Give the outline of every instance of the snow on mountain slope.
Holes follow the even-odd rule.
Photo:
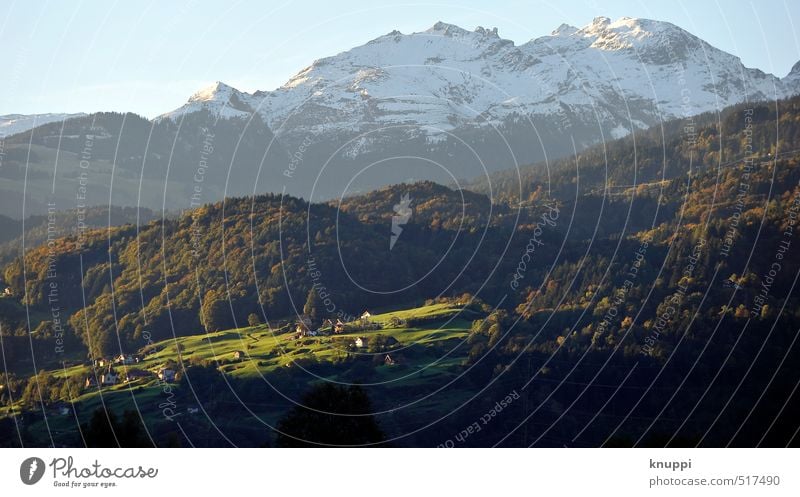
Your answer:
[[[239,117],[257,111],[279,137],[295,138],[313,133],[346,135],[389,127],[400,127],[412,135],[421,134],[431,137],[461,128],[507,125],[515,120],[544,119],[568,128],[572,121],[601,128],[616,138],[666,119],[697,114],[744,101],[780,98],[796,93],[800,85],[798,77],[777,78],[743,66],[739,58],[722,51],[670,23],[643,19],[622,18],[616,21],[601,16],[581,29],[563,24],[551,34],[518,46],[499,37],[496,29],[477,28],[474,32],[440,22],[425,31],[406,35],[395,31],[338,55],[318,60],[274,91],[245,94],[220,83],[193,96],[185,106],[164,116],[173,118],[203,108],[212,108],[223,117]]]
[[[85,116],[83,113],[66,114],[52,113],[34,114],[30,115],[12,114],[0,116],[0,137],[10,136],[16,134],[29,130],[35,127],[57,121],[62,121],[68,119]]]
[[[337,56],[316,61],[279,89],[265,94],[260,110],[273,129],[289,128],[292,132],[323,131],[329,127],[357,131],[368,125],[413,125],[423,127],[430,133],[454,128],[472,121],[493,104],[513,97],[518,93],[509,87],[515,82],[506,77],[507,68],[503,56],[513,57],[513,43],[499,38],[495,31],[480,30],[469,32],[455,26],[438,23],[425,32],[405,35],[394,32]]]
[[[720,109],[739,102],[780,98],[793,94],[799,89],[759,70],[745,68],[739,58],[717,49],[691,34],[669,23],[642,19],[622,18],[614,22],[601,16],[584,28],[534,40],[520,48],[543,61],[534,72],[536,77],[548,82],[560,101],[577,106],[589,104],[608,109],[620,103],[633,114],[642,113],[643,125],[653,125],[660,118],[668,119]],[[554,71],[549,68],[563,66],[563,72]]]

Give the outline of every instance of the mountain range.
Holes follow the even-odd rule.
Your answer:
[[[32,114],[28,115],[22,114],[10,114],[0,116],[0,137],[9,136],[23,132],[38,126],[54,122],[85,116],[87,114],[81,113],[74,113],[70,114],[64,113],[46,113],[44,114]]]
[[[694,116],[744,102],[784,99],[800,92],[800,63],[784,79],[744,66],[740,60],[671,23],[645,19],[597,17],[582,29],[563,24],[550,34],[519,45],[500,37],[496,29],[477,27],[473,32],[440,21],[425,31],[408,34],[392,32],[343,53],[314,61],[277,90],[245,93],[219,81],[193,94],[185,104],[150,121],[128,114],[95,114],[52,123],[24,131],[23,119],[16,117],[14,132],[25,131],[7,139],[0,183],[4,208],[14,217],[21,216],[21,182],[27,180],[27,213],[38,213],[47,207],[40,200],[49,196],[72,208],[77,187],[87,187],[89,203],[147,207],[154,210],[186,209],[195,203],[263,192],[286,192],[312,200],[338,198],[392,183],[424,179],[458,185],[496,171],[556,158],[671,120],[684,119],[690,127]],[[92,147],[84,160],[88,136]],[[82,172],[89,173],[80,185]]]
[[[739,58],[718,49],[671,23],[625,17],[615,21],[600,16],[581,29],[564,24],[550,34],[519,46],[499,36],[496,28],[470,31],[440,21],[425,31],[406,35],[394,31],[346,52],[315,61],[275,91],[247,94],[219,82],[194,94],[185,105],[160,117],[173,119],[205,109],[225,118],[247,117],[256,112],[288,144],[308,134],[345,135],[396,126],[408,127],[409,134],[423,134],[433,144],[464,128],[488,128],[510,126],[516,121],[562,122],[596,128],[598,121],[619,123],[607,129],[606,138],[617,138],[665,120],[716,110],[745,101],[767,100],[787,97],[798,91],[800,65],[783,79],[744,67]]]

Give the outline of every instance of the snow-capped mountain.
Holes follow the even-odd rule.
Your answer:
[[[43,114],[34,114],[30,115],[16,114],[0,115],[0,137],[5,136],[9,136],[29,130],[35,127],[57,121],[62,121],[68,119],[85,116],[84,113],[65,114],[53,113],[47,113]]]
[[[563,24],[549,35],[518,46],[498,36],[497,30],[478,27],[474,32],[440,22],[425,31],[406,35],[395,31],[346,52],[314,62],[276,90],[248,95],[220,83],[196,93],[185,106],[165,116],[174,117],[199,108],[217,107],[224,117],[238,117],[256,110],[279,137],[298,138],[308,134],[359,133],[399,125],[432,138],[460,128],[502,126],[519,119],[553,119],[561,128],[587,125],[610,132],[605,137],[621,137],[636,128],[646,128],[662,120],[701,113],[748,100],[765,100],[789,96],[799,89],[797,76],[783,79],[744,67],[739,58],[720,50],[671,23],[642,19],[624,18],[614,21],[600,16],[581,29]]]
[[[549,35],[519,45],[500,37],[496,29],[467,30],[441,22],[424,31],[408,34],[394,31],[348,51],[315,61],[276,90],[247,93],[218,82],[193,94],[185,105],[152,120],[112,113],[72,119],[73,115],[5,116],[0,122],[0,136],[5,135],[4,178],[0,178],[0,197],[10,206],[21,205],[19,192],[43,191],[67,205],[74,200],[85,136],[103,136],[91,145],[93,201],[174,210],[231,196],[281,191],[317,202],[412,179],[451,184],[474,180],[496,171],[566,156],[602,141],[617,138],[666,120],[681,119],[743,102],[773,100],[800,93],[800,63],[783,79],[743,66],[739,58],[718,49],[673,24],[643,19],[598,17],[582,28],[562,24]],[[46,148],[60,147],[59,154],[27,154],[30,143]],[[30,136],[9,136],[37,125]],[[29,204],[26,213],[47,208]],[[54,169],[51,158],[58,157],[59,166]],[[56,170],[60,181],[52,181]]]

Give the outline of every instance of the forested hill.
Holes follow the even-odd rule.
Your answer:
[[[601,262],[617,258],[618,242],[607,244],[604,240],[651,238],[654,244],[686,243],[704,233],[711,244],[726,232],[737,200],[742,206],[735,211],[745,219],[736,235],[741,236],[765,214],[762,238],[771,221],[777,225],[797,181],[796,156],[783,154],[800,146],[800,98],[779,103],[779,113],[769,104],[725,110],[719,123],[698,128],[690,141],[680,123],[667,123],[665,138],[657,128],[579,154],[577,176],[570,160],[553,164],[549,176],[540,166],[522,170],[522,191],[529,205],[520,210],[514,197],[516,172],[492,178],[494,198],[424,182],[390,187],[337,202],[311,205],[299,199],[274,195],[232,199],[193,210],[173,220],[87,232],[85,239],[68,238],[29,251],[26,256],[27,293],[24,289],[21,258],[5,267],[5,279],[15,297],[47,315],[48,267],[56,268],[60,305],[70,313],[71,331],[93,347],[94,354],[135,345],[144,329],[160,337],[226,328],[243,323],[250,312],[272,319],[299,314],[311,286],[322,285],[334,296],[336,313],[358,313],[364,307],[413,302],[438,296],[480,291],[487,301],[502,299],[509,309],[524,299],[517,295],[506,295],[507,281],[549,201],[561,207],[559,222],[545,228],[553,233],[543,253],[564,245],[546,287],[553,289],[571,280],[552,276],[578,269],[572,266],[593,236],[587,256]],[[414,215],[401,228],[399,242],[390,247],[395,208],[406,195]],[[749,146],[760,161],[753,168],[748,191],[737,197],[744,151]],[[527,268],[527,286],[533,287],[549,268],[544,265]],[[21,322],[5,315],[4,333],[24,333]],[[584,294],[586,288],[565,286],[566,299]],[[578,274],[591,289],[597,286],[583,269]],[[691,238],[681,234],[688,230],[696,232]],[[691,164],[692,180],[685,176]]]
[[[189,211],[176,219],[159,220],[140,227],[128,226],[87,232],[83,238],[69,237],[27,252],[24,267],[21,258],[5,268],[5,279],[13,295],[45,316],[41,337],[47,337],[50,284],[56,284],[61,309],[69,314],[69,327],[95,355],[141,347],[144,330],[154,339],[229,328],[245,323],[250,312],[269,320],[300,314],[311,286],[323,287],[332,296],[331,313],[349,316],[369,307],[417,301],[480,286],[479,271],[464,271],[464,263],[480,244],[478,234],[502,229],[488,223],[488,198],[468,193],[487,213],[448,215],[444,223],[434,213],[427,217],[425,208],[407,223],[398,242],[390,248],[392,206],[405,194],[414,200],[412,205],[449,206],[455,192],[430,182],[396,186],[392,195],[398,199],[384,204],[368,197],[347,201],[345,209],[326,204],[311,205],[300,199],[272,195],[234,199]],[[358,219],[358,210],[371,208],[375,212],[386,209],[390,219]],[[499,244],[502,237],[488,236],[476,259],[482,264],[485,256],[479,255]],[[24,322],[5,315],[7,329],[24,335]]]

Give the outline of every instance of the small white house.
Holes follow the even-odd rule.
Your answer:
[[[358,337],[355,341],[355,346],[358,348],[363,348],[367,346],[367,339],[364,337]]]
[[[101,374],[100,379],[101,385],[106,386],[116,385],[119,381],[119,377],[117,373],[113,369],[110,365],[106,372]]]
[[[137,357],[131,354],[121,354],[116,357],[114,362],[118,364],[129,365],[134,364],[138,362]]]
[[[364,311],[361,316],[361,319],[364,320],[369,320],[372,316],[372,314],[368,311]]]
[[[163,368],[158,371],[158,378],[163,381],[168,382],[174,382],[176,373],[174,369],[168,368]]]

